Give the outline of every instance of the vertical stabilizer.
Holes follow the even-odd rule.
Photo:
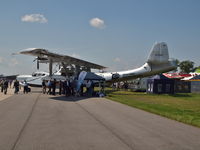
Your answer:
[[[169,59],[168,48],[166,43],[164,42],[160,42],[162,43],[155,43],[152,48],[149,56],[147,62],[149,63],[156,64],[160,64],[167,63]]]

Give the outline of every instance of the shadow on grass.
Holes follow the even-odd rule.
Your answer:
[[[191,97],[193,96],[186,93],[177,93],[175,94],[168,94],[172,97],[180,97],[178,98],[185,97]]]
[[[146,92],[136,92],[132,91],[118,90],[105,90],[106,95],[112,94],[115,95],[146,95]]]
[[[126,91],[120,90],[122,91],[118,90],[106,90],[106,95],[112,94],[115,95],[139,95],[143,96],[144,95],[150,95],[154,96],[159,95],[168,95],[172,97],[183,98],[187,97],[191,97],[193,96],[187,93],[182,93],[168,94],[148,94],[145,92],[138,92],[130,91]]]

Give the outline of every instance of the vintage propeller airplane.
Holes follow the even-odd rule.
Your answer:
[[[32,75],[27,76],[21,75],[16,78],[19,80],[26,80],[29,84],[33,84],[35,81],[35,84],[41,85],[42,80],[46,77],[48,76],[54,78],[55,75],[61,79],[65,78],[67,76],[76,76],[82,71],[90,72],[92,68],[93,69],[97,69],[102,70],[106,68],[104,66],[93,63],[83,60],[76,58],[70,56],[53,53],[45,49],[37,48],[30,48],[19,52],[18,54],[22,54],[27,55],[36,56],[36,59],[33,61],[37,61],[37,67],[39,70],[39,64],[42,63],[49,63],[49,73],[39,72],[36,73]],[[161,42],[159,43],[155,43],[152,48],[150,52],[149,56],[145,64],[140,67],[139,68],[130,70],[117,72],[113,72],[95,73],[97,75],[104,78],[106,82],[115,82],[129,80],[144,77],[166,72],[173,70],[177,68],[177,65],[175,60],[170,60],[169,57],[168,48],[166,43],[165,42]],[[56,63],[63,67],[57,72],[53,74],[52,69],[53,63]]]

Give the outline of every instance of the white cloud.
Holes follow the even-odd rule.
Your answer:
[[[0,57],[0,63],[3,63],[4,62],[4,58]]]
[[[30,15],[26,15],[21,17],[21,21],[25,22],[29,22],[33,23],[34,22],[42,23],[46,23],[49,21],[41,14],[28,14]]]
[[[101,29],[105,28],[105,25],[104,20],[103,20],[99,18],[94,18],[90,20],[90,25],[93,27]]]
[[[70,56],[77,58],[81,58],[82,57],[78,54],[74,53]]]
[[[121,62],[121,59],[117,57],[116,58],[115,57],[113,61],[116,62]]]
[[[13,57],[10,61],[9,66],[13,67],[19,64],[18,60],[14,58]]]

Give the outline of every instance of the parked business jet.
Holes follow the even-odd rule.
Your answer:
[[[149,56],[145,64],[140,67],[139,68],[125,71],[114,72],[102,73],[95,73],[95,74],[104,78],[106,82],[115,82],[129,80],[153,75],[166,72],[173,70],[177,68],[177,65],[175,60],[170,60],[169,57],[168,48],[166,43],[165,42],[161,42],[159,43],[155,43],[152,48],[150,52]],[[58,63],[62,64],[63,68],[66,68],[66,65],[73,65],[77,66],[78,70],[82,67],[89,68],[89,70],[92,69],[102,69],[106,68],[106,67],[93,63],[83,60],[75,58],[70,56],[57,54],[44,49],[35,48],[29,49],[31,48],[19,52],[19,54],[23,54],[28,55],[37,56],[38,65],[39,67],[39,63],[49,63],[49,73],[42,72],[44,73],[39,72],[30,76],[18,76],[17,79],[21,80],[25,80],[30,84],[34,84],[41,85],[41,83],[44,78],[45,77],[49,77],[47,76],[53,77],[52,70],[52,64],[54,63]],[[57,75],[57,77],[61,75],[62,74],[58,71],[56,75]]]

